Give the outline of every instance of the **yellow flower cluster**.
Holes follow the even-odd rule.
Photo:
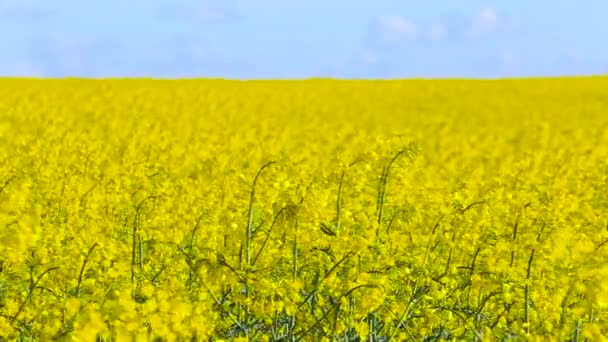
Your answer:
[[[488,81],[343,81],[329,80],[244,82],[215,80],[0,80],[0,340],[151,341],[282,341],[563,340],[608,340],[608,78],[583,78]]]

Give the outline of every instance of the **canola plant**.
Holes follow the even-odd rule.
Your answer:
[[[599,341],[608,339],[608,77],[485,81],[461,80],[347,81],[317,79],[302,81],[152,80],[0,79],[0,341],[401,341],[478,340]]]

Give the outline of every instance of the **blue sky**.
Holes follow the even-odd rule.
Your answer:
[[[64,0],[0,0],[0,76],[82,77],[216,77],[245,79],[329,77],[352,78],[461,77],[487,78],[502,77],[608,74],[608,0],[479,1],[475,0],[448,1],[396,0],[325,0],[290,1],[280,0],[110,0],[98,1]]]

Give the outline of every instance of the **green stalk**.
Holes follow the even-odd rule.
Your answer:
[[[145,202],[149,200],[158,197],[154,195],[151,195],[142,200],[138,205],[136,209],[136,212],[133,219],[132,243],[131,278],[131,284],[134,284],[136,260],[138,235],[138,225],[137,225],[141,209]]]
[[[94,243],[90,248],[83,262],[78,278],[76,290],[76,294],[79,298],[80,294],[80,290],[82,279],[83,274],[88,260],[94,249],[94,248],[98,246],[98,243]]]
[[[255,177],[253,182],[252,187],[250,194],[250,198],[248,212],[248,221],[246,235],[246,265],[249,267],[251,264],[252,252],[251,247],[252,249],[252,237],[253,215],[253,207],[255,196],[255,191],[256,185],[260,175],[263,170],[271,165],[277,162],[271,161],[262,166],[257,173]]]
[[[389,173],[391,168],[393,164],[397,159],[398,157],[407,152],[407,150],[401,150],[392,158],[388,165],[383,168],[383,172],[381,178],[381,182],[379,188],[377,203],[378,217],[378,224],[380,224],[382,219],[383,211],[383,207],[385,199],[386,188],[388,180]]]
[[[11,317],[11,323],[13,323],[21,313],[25,307],[28,302],[30,301],[35,289],[42,278],[45,275],[51,271],[58,269],[60,267],[51,267],[43,272],[37,279],[33,284],[29,290],[27,296],[20,306],[16,313]]]
[[[530,257],[528,263],[526,279],[525,290],[525,314],[526,330],[528,334],[529,332],[529,321],[530,293],[530,287],[528,282],[529,282],[532,263],[535,251],[536,250],[532,249]]]

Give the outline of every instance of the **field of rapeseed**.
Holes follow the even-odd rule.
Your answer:
[[[608,339],[608,77],[493,81],[333,81],[327,80],[242,82],[214,80],[0,80],[0,341],[132,341],[405,341],[478,340],[599,341]]]

